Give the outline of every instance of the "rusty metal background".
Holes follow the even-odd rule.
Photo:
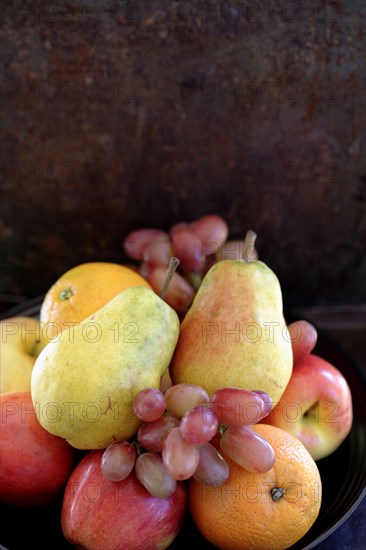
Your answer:
[[[1,271],[0,292],[31,297],[44,293],[59,275],[75,264],[92,260],[124,261],[121,243],[128,231],[148,225],[167,229],[172,223],[215,212],[226,218],[233,238],[241,237],[249,227],[257,231],[259,254],[279,275],[288,305],[365,302],[366,182],[365,151],[365,2],[358,1],[286,2],[173,0],[72,2],[3,1],[1,8],[1,150],[0,215]]]

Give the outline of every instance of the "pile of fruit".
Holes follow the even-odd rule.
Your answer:
[[[63,494],[60,522],[65,537],[72,545],[93,550],[166,549],[178,535],[187,516],[208,541],[220,549],[284,550],[302,538],[314,523],[321,507],[322,485],[317,461],[333,453],[347,436],[352,426],[352,397],[347,381],[339,370],[313,352],[318,337],[315,328],[305,320],[285,324],[280,283],[271,269],[257,257],[254,232],[248,231],[243,241],[228,241],[229,227],[221,217],[209,214],[191,223],[178,223],[167,232],[153,228],[134,231],[123,242],[124,250],[134,263],[122,265],[104,262],[81,264],[63,274],[48,291],[41,306],[40,319],[13,317],[1,322],[1,423],[0,502],[16,507],[45,505]]]

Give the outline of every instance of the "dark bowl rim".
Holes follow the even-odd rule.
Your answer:
[[[366,374],[354,359],[349,352],[345,350],[339,342],[324,329],[318,327],[315,322],[302,314],[300,315],[296,315],[296,308],[295,308],[287,315],[285,310],[285,319],[291,322],[300,319],[308,321],[314,325],[322,339],[327,341],[344,357],[347,362],[361,379],[366,386]],[[366,496],[366,476],[365,478],[364,485],[360,492],[354,501],[344,514],[336,522],[309,544],[302,549],[304,550],[310,550],[318,545],[325,540],[341,526],[353,513],[355,511]]]

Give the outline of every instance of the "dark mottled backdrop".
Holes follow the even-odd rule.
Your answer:
[[[206,213],[218,212],[228,221],[232,237],[241,237],[249,227],[257,230],[259,255],[279,274],[288,304],[355,303],[365,300],[366,185],[365,150],[365,4],[361,1],[283,2],[170,0],[37,2],[29,1],[2,1],[1,150],[0,212],[1,270],[0,292],[30,297],[44,293],[59,275],[75,264],[91,260],[125,261],[120,243],[128,231],[144,226],[167,228],[176,221],[194,219]]]

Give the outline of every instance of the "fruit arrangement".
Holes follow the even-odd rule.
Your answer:
[[[64,494],[60,520],[64,537],[73,545],[91,550],[167,548],[176,538],[188,513],[202,535],[219,549],[286,549],[302,538],[316,520],[321,506],[322,484],[316,461],[332,454],[346,438],[352,426],[352,396],[346,380],[336,367],[313,353],[318,336],[312,324],[301,320],[287,325],[283,313],[281,286],[274,272],[257,257],[254,232],[248,231],[243,241],[228,241],[229,227],[221,217],[209,214],[191,223],[177,223],[167,232],[153,227],[129,233],[122,244],[132,263],[122,265],[104,262],[81,264],[64,273],[48,291],[41,306],[40,320],[17,316],[1,322],[1,433],[0,502],[14,506],[39,506]]]

